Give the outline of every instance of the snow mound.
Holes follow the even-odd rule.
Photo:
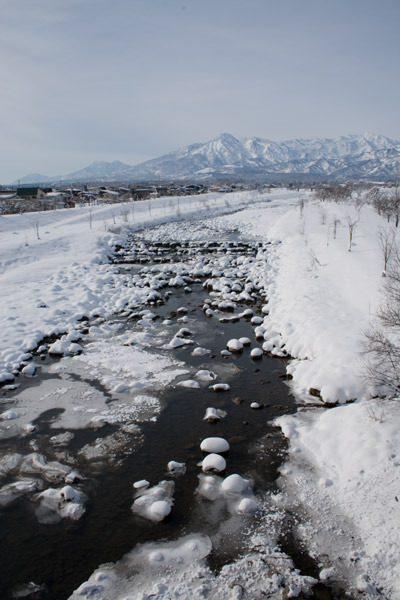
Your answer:
[[[185,380],[177,383],[177,386],[180,387],[191,389],[200,389],[201,386],[200,385],[197,381],[193,380]]]
[[[226,345],[228,350],[231,352],[238,352],[242,351],[244,346],[242,342],[238,339],[232,339],[228,341]]]
[[[171,511],[171,507],[173,503],[174,481],[161,481],[159,484],[151,488],[139,488],[135,495],[135,499],[132,505],[132,512],[154,522],[161,522]]]
[[[224,471],[226,468],[226,462],[224,458],[218,454],[211,453],[204,458],[202,462],[202,468],[203,472],[215,471],[219,473]]]
[[[192,351],[191,355],[194,356],[202,357],[208,354],[211,354],[211,351],[205,348],[201,347],[197,347]]]
[[[150,597],[160,598],[177,597],[189,597],[190,586],[185,585],[188,575],[187,570],[197,571],[205,558],[209,555],[212,549],[212,542],[208,536],[201,534],[191,534],[174,541],[155,543],[148,543],[138,546],[115,564],[108,564],[102,566],[94,572],[87,582],[83,583],[71,596],[70,600],[96,597],[100,594],[104,600],[127,600],[131,598],[146,600]],[[165,583],[158,583],[156,578],[165,576]],[[179,596],[174,592],[180,589]],[[193,581],[197,588],[198,583]]]
[[[213,407],[208,407],[206,410],[205,417],[204,415],[203,420],[207,421],[212,423],[220,420],[225,417],[227,413],[221,409],[217,409]]]
[[[178,462],[173,460],[168,462],[167,467],[168,471],[172,474],[184,474],[186,470],[186,466],[185,463]]]
[[[1,418],[4,420],[13,420],[18,418],[22,415],[16,411],[9,409],[0,414],[0,418]]]
[[[223,453],[229,451],[229,445],[228,441],[223,438],[219,437],[210,437],[203,440],[200,445],[200,449],[204,452],[213,453],[218,453],[216,454]]]
[[[71,486],[67,485],[60,489],[50,488],[36,495],[34,499],[39,502],[39,506],[34,510],[39,521],[44,524],[55,524],[65,518],[73,520],[79,520],[85,512],[84,504],[85,500],[83,493]]]
[[[209,382],[214,380],[218,377],[217,376],[214,372],[207,370],[203,369],[198,371],[195,375],[196,379],[200,381]]]
[[[229,391],[230,389],[230,385],[226,383],[218,383],[210,386],[209,385],[209,389],[211,389],[216,392]]]
[[[249,482],[241,477],[241,476],[237,474],[233,474],[224,479],[222,483],[222,489],[226,492],[238,494],[242,493],[249,488]]]
[[[253,359],[259,359],[263,356],[263,352],[262,349],[258,348],[253,348],[250,353],[250,357]]]

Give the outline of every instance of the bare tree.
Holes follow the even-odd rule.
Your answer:
[[[92,229],[93,221],[93,208],[90,206],[88,210],[87,217],[87,219],[89,223],[90,229]]]
[[[389,191],[382,191],[377,188],[373,188],[369,194],[373,205],[378,214],[386,217],[388,223],[392,217],[395,219],[395,223],[396,229],[399,225],[400,219],[400,187],[396,184],[389,193]]]
[[[395,219],[395,227],[398,228],[400,216],[400,190],[399,186],[395,185],[395,186],[392,190],[390,196],[390,202],[391,212]]]
[[[304,218],[303,217],[304,209],[305,202],[303,197],[301,197],[299,201],[299,205],[300,219]]]
[[[399,250],[393,247],[384,288],[385,292],[385,299],[377,314],[376,321],[365,334],[364,350],[367,373],[372,384],[385,393],[399,394],[400,390],[400,257]]]
[[[340,184],[332,184],[319,187],[316,191],[316,197],[323,201],[327,200],[332,201],[339,203],[347,201],[351,197],[352,191],[352,186],[349,184],[344,185]]]
[[[382,272],[382,277],[386,277],[387,268],[390,258],[395,242],[395,234],[393,230],[389,230],[385,228],[380,228],[378,231],[378,239],[384,264]]]
[[[121,209],[120,214],[122,218],[123,221],[127,223],[129,219],[129,211],[128,207],[124,206]]]
[[[353,236],[354,236],[354,232],[358,222],[358,220],[353,218],[349,215],[347,215],[346,220],[348,225],[349,239],[348,251],[351,252]]]
[[[311,269],[311,270],[315,270],[319,268],[321,265],[321,264],[316,255],[313,249],[310,249],[309,254],[311,261],[310,265]]]
[[[336,216],[333,218],[332,225],[333,235],[333,239],[336,239],[337,233],[337,228],[341,223],[340,218],[339,220]]]
[[[38,240],[40,239],[40,234],[39,230],[40,226],[40,217],[41,216],[37,215],[31,220],[30,224],[34,231]]]

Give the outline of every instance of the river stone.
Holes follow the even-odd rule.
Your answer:
[[[149,512],[151,516],[152,520],[159,521],[163,520],[171,511],[171,507],[169,503],[164,500],[159,500],[152,503],[149,509]]]
[[[250,498],[243,498],[240,502],[237,507],[237,512],[241,514],[251,514],[257,511],[258,510],[258,506],[256,502],[252,499]]]
[[[239,352],[243,350],[243,344],[240,340],[236,339],[232,339],[227,342],[227,349],[232,352]]]
[[[248,488],[248,481],[244,479],[238,474],[232,474],[224,479],[222,483],[222,487],[224,491],[234,493],[241,493]]]
[[[228,441],[223,438],[219,437],[211,437],[204,439],[201,443],[200,447],[203,452],[214,453],[221,453],[229,451],[229,445]]]
[[[224,458],[218,454],[212,453],[207,455],[202,462],[202,468],[203,472],[213,471],[220,472],[224,471],[226,467],[226,462]]]

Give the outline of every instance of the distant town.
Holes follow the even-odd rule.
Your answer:
[[[22,185],[18,187],[6,186],[0,186],[0,214],[17,214],[21,213],[69,208],[84,204],[89,205],[138,201],[162,197],[183,196],[203,194],[209,192],[220,192],[225,193],[255,189],[262,191],[277,187],[273,185],[265,185],[254,183],[244,183],[221,182],[209,184],[188,183],[184,185],[174,183],[162,185],[145,184],[124,186],[120,185],[105,186],[93,184],[68,185],[53,187]]]

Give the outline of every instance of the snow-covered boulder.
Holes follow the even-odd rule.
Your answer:
[[[208,422],[214,422],[218,421],[226,416],[227,413],[225,411],[211,407],[207,407],[205,415],[202,419]]]
[[[46,524],[51,524],[58,523],[61,519],[66,518],[73,520],[79,520],[85,511],[84,503],[86,497],[77,489],[68,485],[60,489],[50,488],[38,494],[35,499],[40,503],[35,512],[39,522]]]
[[[198,371],[195,375],[196,379],[200,381],[209,382],[214,380],[218,377],[217,376],[214,372],[207,370],[203,369]]]
[[[168,462],[167,467],[168,471],[172,474],[181,474],[185,473],[186,469],[186,467],[185,463],[178,462],[173,460]]]
[[[215,471],[219,473],[224,471],[226,468],[226,462],[224,458],[218,454],[212,453],[206,456],[202,462],[202,468],[203,472]]]
[[[262,408],[262,405],[257,402],[253,402],[250,404],[250,408],[257,410],[258,409]]]
[[[21,371],[21,373],[27,376],[32,376],[34,375],[36,371],[36,367],[34,363],[30,363],[24,367],[23,368]]]
[[[22,415],[16,411],[9,409],[11,410],[7,410],[0,414],[0,418],[4,420],[11,420],[19,418]]]
[[[241,499],[237,506],[237,512],[241,514],[253,514],[260,508],[255,500],[251,498],[246,497]]]
[[[243,350],[243,344],[240,340],[236,339],[232,339],[227,342],[227,349],[231,352],[239,352]]]
[[[159,522],[165,518],[170,513],[173,502],[174,482],[172,481],[161,481],[159,484],[151,488],[139,488],[135,495],[135,499],[132,505],[132,509],[133,513],[137,514],[147,519],[155,522]]]
[[[218,383],[210,386],[209,385],[209,389],[213,390],[215,392],[229,391],[230,389],[230,385],[226,383]]]
[[[224,479],[222,483],[222,489],[226,492],[240,494],[247,490],[249,486],[249,481],[236,474],[232,474]]]
[[[201,387],[199,383],[197,381],[193,380],[185,380],[177,383],[177,386],[180,387],[191,389],[198,389]]]
[[[211,353],[211,351],[207,349],[200,347],[198,347],[194,349],[191,354],[193,356],[197,356],[201,357]]]
[[[204,452],[213,453],[218,453],[216,454],[223,453],[229,451],[230,446],[228,441],[221,437],[210,437],[203,440],[200,445],[200,449]]]

